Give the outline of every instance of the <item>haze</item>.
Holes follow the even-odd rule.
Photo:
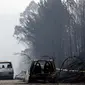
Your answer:
[[[20,13],[24,11],[26,7],[27,6],[28,6],[31,0],[0,0],[0,61],[3,60],[7,61],[9,60],[13,62],[14,68],[17,68],[18,64],[19,61],[20,63],[20,59],[19,56],[14,55],[14,53],[19,52],[25,48],[20,44],[18,44],[17,40],[13,37],[14,29],[15,25],[18,24],[19,24],[19,17]],[[37,3],[38,0],[36,0]]]

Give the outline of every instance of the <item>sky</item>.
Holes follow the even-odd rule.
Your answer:
[[[19,17],[20,13],[22,13],[29,4],[31,0],[0,0],[0,62],[1,60],[6,61],[12,61],[15,67],[17,67],[17,63],[20,62],[20,58],[18,56],[14,55],[14,53],[19,52],[24,49],[24,46],[20,44],[18,44],[18,41],[13,37],[14,29],[15,25],[18,25],[19,23]],[[35,1],[38,2],[38,0]]]

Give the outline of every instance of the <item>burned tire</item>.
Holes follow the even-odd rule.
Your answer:
[[[29,81],[27,82],[31,83],[34,83],[35,82],[33,78],[29,77]]]
[[[54,78],[49,82],[52,83],[57,83],[57,81],[56,77]]]
[[[31,77],[29,77],[28,83],[31,83],[32,81]]]

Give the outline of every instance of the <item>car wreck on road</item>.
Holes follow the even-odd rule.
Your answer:
[[[53,59],[46,60],[42,59],[40,60],[36,60],[32,61],[31,68],[30,66],[29,78],[29,82],[38,82],[36,81],[40,82],[38,81],[47,82],[52,82],[52,83],[56,82],[57,75],[56,71],[56,67]]]

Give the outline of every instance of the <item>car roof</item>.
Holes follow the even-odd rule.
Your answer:
[[[39,61],[53,61],[53,59],[46,60],[44,59],[39,59],[41,60],[35,59],[37,60],[32,60],[36,62]]]
[[[0,63],[12,63],[9,61],[0,61]]]

